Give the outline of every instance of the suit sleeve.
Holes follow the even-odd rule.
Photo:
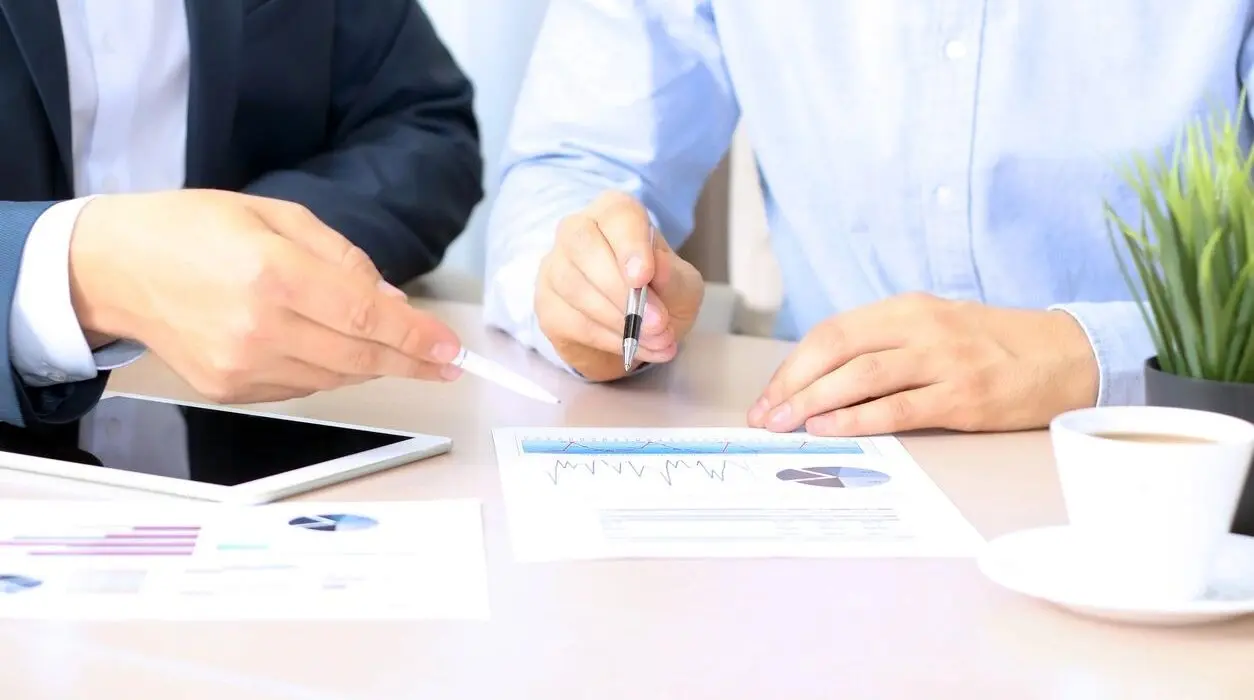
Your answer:
[[[245,192],[301,203],[367,253],[388,281],[399,285],[436,268],[451,243],[462,233],[475,206],[482,200],[482,160],[471,85],[435,32],[419,4],[412,0],[372,0],[368,2],[344,1],[337,4],[329,149],[296,168],[268,173],[246,187]]]
[[[99,400],[107,383],[109,371],[99,371],[92,378],[81,381],[36,387],[27,385],[14,365],[10,343],[13,305],[24,247],[36,222],[55,202],[0,202],[0,294],[0,331],[5,342],[0,342],[0,358],[6,370],[0,373],[0,422],[21,426],[39,423],[63,423],[75,420],[91,409]]]

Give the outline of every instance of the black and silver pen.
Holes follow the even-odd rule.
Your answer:
[[[628,298],[624,326],[622,346],[623,350],[624,370],[630,371],[638,348],[647,304],[647,286],[631,289]],[[655,229],[650,227],[649,238],[650,246],[650,254],[652,254]]]
[[[630,291],[624,325],[623,340],[623,349],[624,371],[630,371],[639,343],[647,299],[647,287],[645,288],[635,288]]]

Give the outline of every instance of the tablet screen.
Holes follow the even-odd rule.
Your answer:
[[[407,437],[351,427],[332,426],[169,403],[124,396],[111,396],[100,401],[94,409],[81,419],[70,424],[22,428],[0,423],[0,450],[8,452],[226,486],[232,486],[405,441]]]

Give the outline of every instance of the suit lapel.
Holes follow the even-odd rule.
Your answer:
[[[0,0],[0,11],[8,22],[38,92],[53,134],[60,162],[65,173],[67,186],[73,183],[72,138],[68,71],[57,0]]]
[[[185,0],[187,15],[190,50],[190,72],[186,172],[186,186],[191,188],[220,186],[224,178],[238,93],[239,61],[242,38],[243,12],[240,0]],[[23,4],[30,0],[8,0],[9,4]],[[36,0],[33,4],[41,4],[50,0]]]

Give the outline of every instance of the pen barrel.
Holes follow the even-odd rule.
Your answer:
[[[625,318],[623,335],[624,339],[629,339],[639,340],[642,327],[642,316],[638,314],[628,314]]]

